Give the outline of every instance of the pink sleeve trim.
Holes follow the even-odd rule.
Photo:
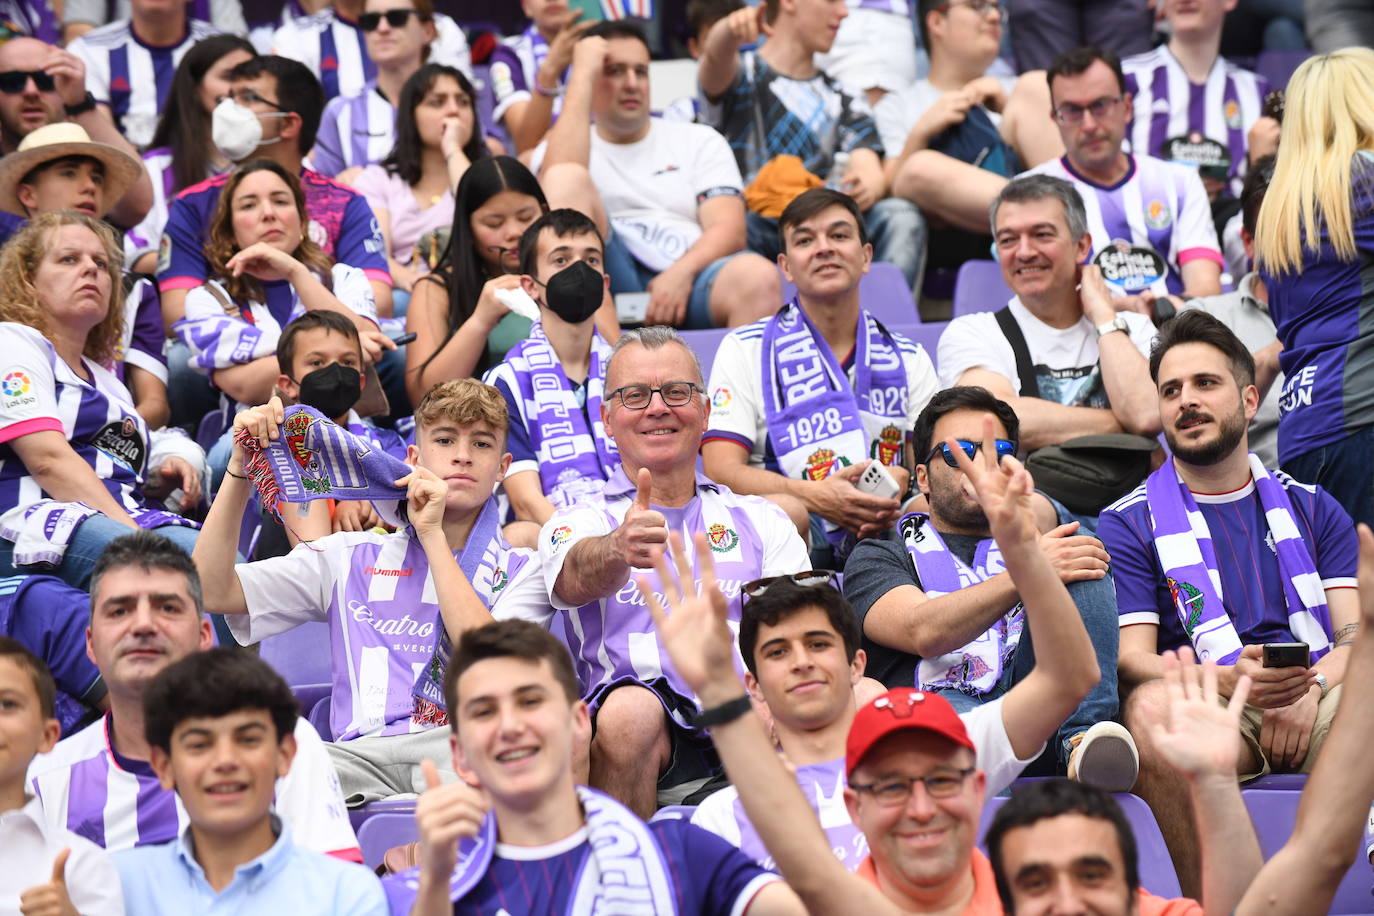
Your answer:
[[[345,849],[333,850],[325,854],[331,857],[340,860],[359,864],[363,863],[363,857],[359,847],[352,847]]]
[[[0,430],[0,442],[6,442],[40,431],[53,431],[64,432],[60,420],[53,417],[38,417],[14,423]]]
[[[183,276],[179,277],[172,277],[159,282],[159,292],[183,289],[188,290],[201,286],[205,284],[205,278],[199,278],[188,276]]]
[[[387,271],[374,268],[367,268],[362,271],[370,280],[384,283],[388,286],[394,286],[393,280]]]
[[[1180,266],[1184,265],[1193,260],[1200,259],[1204,259],[1212,261],[1220,265],[1224,264],[1221,253],[1215,249],[1204,247],[1197,247],[1184,250],[1180,252],[1178,258]]]

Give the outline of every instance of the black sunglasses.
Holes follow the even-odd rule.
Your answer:
[[[792,574],[765,577],[747,582],[741,589],[742,593],[746,598],[751,599],[761,596],[775,583],[786,580],[801,587],[835,586],[837,575],[833,570],[809,570]]]
[[[29,78],[33,80],[38,92],[52,92],[55,88],[55,82],[53,76],[44,71],[28,71],[12,70],[0,72],[0,92],[9,95],[22,93],[26,89]]]
[[[954,468],[958,467],[957,458],[946,443],[940,443],[926,456],[925,463],[928,463],[939,453],[947,465]],[[1005,439],[994,439],[994,445],[998,464],[1004,457],[1015,454],[1017,450],[1017,442]],[[956,441],[967,456],[971,461],[982,447],[982,443],[961,439]]]
[[[395,29],[405,27],[411,15],[421,15],[417,9],[393,9],[382,12],[370,12],[361,14],[358,19],[359,26],[364,33],[374,31],[380,26],[381,20],[385,18],[389,26]]]

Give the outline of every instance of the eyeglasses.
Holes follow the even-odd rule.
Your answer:
[[[696,392],[705,392],[702,387],[692,382],[671,382],[659,387],[653,387],[641,384],[624,386],[609,393],[608,397],[618,397],[623,407],[632,410],[642,410],[648,407],[655,393],[659,393],[664,404],[669,407],[680,407],[689,403]]]
[[[940,443],[927,455],[924,463],[928,464],[938,453],[942,456],[946,464],[955,468],[959,467],[957,459],[947,443]],[[1003,439],[994,439],[994,445],[998,464],[1006,456],[1015,455],[1017,448],[1017,443],[1011,440]],[[983,447],[983,443],[960,439],[956,441],[967,457],[972,460],[979,450]]]
[[[391,28],[396,29],[404,27],[412,15],[420,16],[419,11],[414,9],[393,9],[382,12],[370,12],[361,14],[358,18],[358,23],[361,30],[365,32],[371,32],[378,29],[383,17]]]
[[[40,92],[52,92],[55,88],[55,82],[53,76],[44,71],[28,71],[12,70],[0,72],[0,92],[8,95],[19,94],[25,91],[28,81],[32,79],[36,88]]]
[[[930,798],[951,798],[961,791],[968,776],[976,771],[976,766],[958,770],[940,770],[924,776],[912,777],[895,777],[864,785],[850,782],[850,788],[857,792],[871,794],[879,805],[885,807],[894,807],[905,805],[911,796],[915,783],[922,783]]]
[[[766,577],[747,582],[741,589],[741,593],[747,598],[751,599],[760,597],[774,584],[786,580],[801,587],[835,586],[836,574],[833,570],[809,570],[797,573]]]
[[[281,112],[286,112],[279,104],[264,98],[250,88],[240,88],[231,93],[232,98],[240,104],[246,106],[256,103],[262,104]]]
[[[947,13],[949,9],[955,6],[965,6],[976,15],[984,17],[990,10],[995,12],[1000,20],[1005,23],[1008,16],[1007,8],[994,0],[953,0],[936,8],[937,12]]]
[[[1090,112],[1095,120],[1100,120],[1112,113],[1123,100],[1122,96],[1116,97],[1103,97],[1091,102],[1087,107],[1071,103],[1064,103],[1053,109],[1053,113],[1058,121],[1064,124],[1076,124],[1081,122],[1086,112]]]

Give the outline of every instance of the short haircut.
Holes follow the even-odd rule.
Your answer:
[[[940,418],[956,411],[966,409],[992,414],[1002,423],[1010,440],[1019,442],[1019,419],[1011,406],[980,386],[956,386],[938,391],[920,412],[912,428],[912,440],[916,463],[922,463],[935,447],[934,429]]]
[[[90,593],[92,612],[94,611],[101,580],[111,570],[135,566],[146,572],[157,569],[183,574],[186,578],[187,588],[198,615],[203,614],[204,607],[202,583],[191,557],[179,546],[167,538],[152,531],[143,530],[118,537],[107,545],[95,562],[90,581]]]
[[[652,56],[652,51],[643,28],[636,19],[621,19],[619,20],[602,20],[587,31],[584,37],[600,37],[607,40],[616,39],[630,39],[639,41]]]
[[[996,221],[1001,205],[1008,203],[1023,204],[1051,198],[1057,199],[1062,205],[1071,238],[1076,241],[1087,233],[1087,221],[1085,208],[1082,197],[1072,183],[1054,176],[1039,174],[1016,177],[1005,184],[989,209],[990,231],[995,238],[997,230]]]
[[[226,75],[230,82],[252,80],[264,74],[272,75],[276,81],[276,104],[281,111],[296,113],[301,119],[301,129],[297,143],[302,154],[308,153],[314,146],[325,103],[324,92],[320,82],[307,66],[298,61],[277,55],[264,55],[239,63]]]
[[[166,667],[151,682],[144,697],[145,735],[149,744],[171,755],[171,738],[178,725],[192,718],[219,718],[244,710],[265,710],[275,725],[277,742],[294,732],[298,716],[296,700],[286,682],[269,664],[250,652],[237,648],[218,647],[194,653]]]
[[[1050,779],[1026,784],[1015,789],[1010,799],[999,807],[985,835],[985,844],[994,872],[999,897],[1008,916],[1015,916],[1010,882],[1013,877],[1005,873],[1002,844],[1007,833],[1014,829],[1031,826],[1041,820],[1072,814],[1108,821],[1115,828],[1130,896],[1136,896],[1139,885],[1138,856],[1134,834],[1119,805],[1106,791],[1079,782],[1062,779]]]
[[[507,619],[465,631],[454,648],[444,676],[444,696],[451,728],[456,732],[459,706],[458,681],[462,674],[480,661],[501,658],[516,658],[535,664],[545,659],[570,704],[581,699],[581,692],[568,649],[543,627],[526,620]]]
[[[341,313],[330,309],[309,310],[290,322],[282,332],[277,347],[278,366],[281,373],[290,377],[297,344],[296,338],[305,331],[321,328],[338,333],[349,339],[356,347],[361,359],[362,351],[359,333],[354,323]]]
[[[520,240],[520,272],[533,277],[537,276],[538,246],[539,238],[545,229],[550,230],[557,239],[589,234],[596,238],[604,256],[605,243],[594,221],[579,211],[568,208],[560,208],[546,212],[527,227]]]
[[[474,378],[467,377],[438,383],[427,392],[414,412],[417,431],[445,420],[459,426],[464,426],[484,421],[500,435],[503,450],[510,422],[510,416],[506,401],[499,390]]]
[[[812,218],[830,207],[837,206],[843,207],[856,221],[860,244],[867,244],[869,240],[862,213],[853,198],[844,193],[830,188],[821,187],[810,189],[796,196],[784,209],[778,219],[777,233],[782,252],[787,253],[787,230]]]
[[[1273,154],[1262,157],[1249,167],[1244,180],[1240,199],[1242,206],[1242,227],[1253,238],[1256,230],[1260,209],[1273,176],[1277,157]]]
[[[1165,354],[1174,347],[1190,343],[1207,344],[1220,351],[1230,363],[1232,374],[1240,388],[1255,383],[1255,363],[1250,351],[1228,326],[1212,315],[1199,309],[1188,309],[1178,313],[1175,317],[1161,326],[1151,348],[1149,366],[1152,381],[1158,384],[1160,365]]]
[[[915,12],[916,20],[919,26],[919,37],[922,45],[929,56],[931,52],[931,43],[926,23],[926,19],[930,13],[938,10],[947,13],[950,7],[948,0],[917,0]],[[1008,0],[1002,0],[1003,4]]]
[[[689,0],[685,12],[688,34],[691,38],[700,38],[703,31],[737,10],[744,7],[742,0]]]
[[[1085,45],[1061,53],[1052,62],[1046,72],[1048,84],[1053,98],[1053,82],[1057,76],[1073,77],[1083,73],[1098,61],[1105,63],[1111,70],[1115,76],[1119,91],[1124,95],[1127,90],[1126,82],[1120,58],[1114,51],[1093,45]]]
[[[757,677],[756,656],[760,626],[776,626],[811,607],[820,610],[826,615],[831,626],[843,641],[847,660],[852,663],[862,643],[862,637],[857,615],[852,606],[837,589],[829,585],[802,586],[785,577],[770,584],[766,591],[757,597],[746,599],[743,604],[738,637],[739,646],[748,670]]]
[[[39,709],[44,720],[55,717],[56,685],[46,663],[20,642],[7,636],[0,635],[0,658],[7,658],[29,676],[39,703]]]
[[[696,381],[703,389],[704,396],[705,379],[699,357],[687,342],[674,328],[667,326],[650,326],[624,331],[613,347],[606,364],[604,378],[609,380],[611,376],[611,368],[618,354],[628,346],[637,345],[649,350],[657,350],[674,343],[684,348],[691,357],[696,369]]]

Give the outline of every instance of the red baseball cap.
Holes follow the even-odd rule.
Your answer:
[[[846,746],[846,777],[850,776],[873,746],[885,737],[895,732],[912,729],[930,731],[977,752],[962,721],[950,703],[939,695],[905,687],[893,688],[858,711],[849,731]]]

